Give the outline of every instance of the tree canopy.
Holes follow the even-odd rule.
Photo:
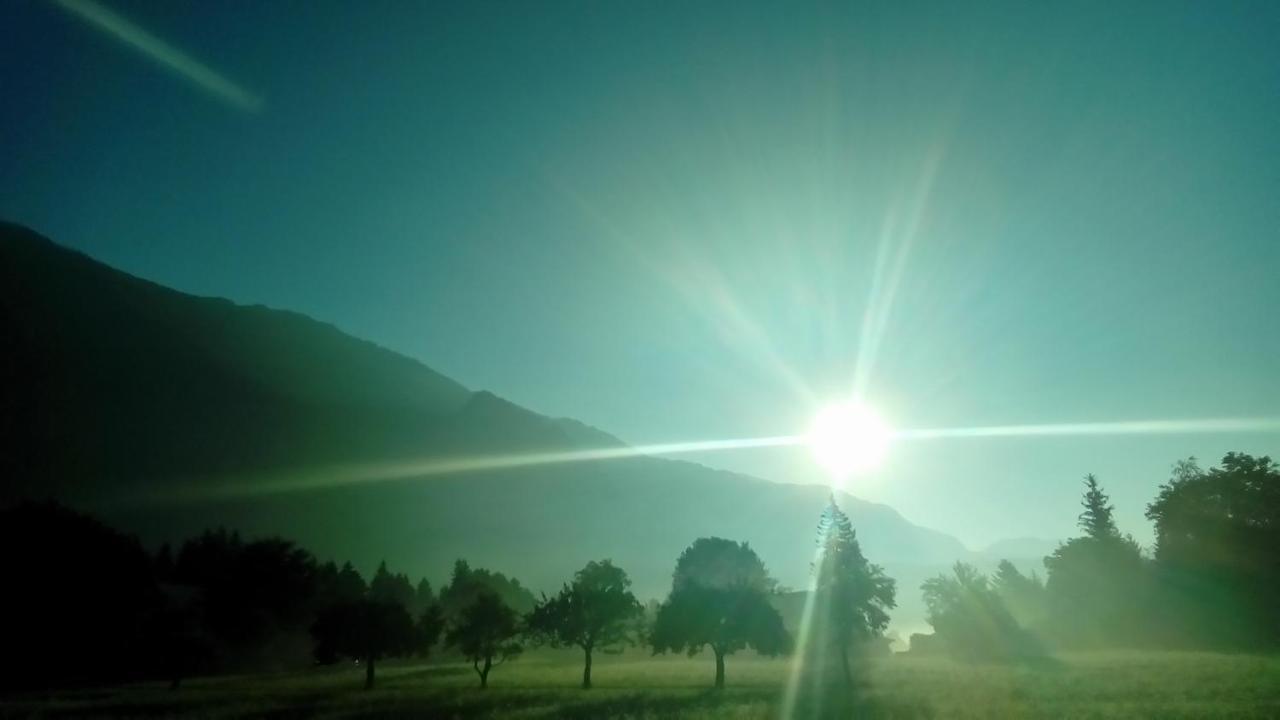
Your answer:
[[[490,589],[480,589],[473,597],[470,603],[462,609],[447,631],[446,644],[461,653],[466,660],[471,662],[479,678],[481,688],[486,688],[490,671],[495,667],[518,656],[523,649],[518,639],[521,630],[517,613]]]
[[[823,605],[826,610],[829,631],[839,651],[846,684],[853,684],[848,655],[852,645],[869,641],[883,633],[889,622],[888,610],[895,607],[895,582],[885,575],[881,567],[871,563],[864,557],[848,516],[839,508],[833,497],[820,518],[818,529],[818,555],[813,567],[815,592],[826,594]]]
[[[1268,457],[1254,457],[1241,453],[1227,453],[1219,466],[1203,471],[1193,458],[1176,464],[1171,480],[1160,488],[1157,498],[1148,506],[1146,516],[1155,523],[1156,544],[1155,555],[1174,621],[1183,626],[1185,639],[1197,645],[1224,646],[1255,649],[1280,647],[1280,625],[1275,619],[1280,600],[1280,468]]]
[[[412,620],[403,606],[397,603],[367,598],[357,601],[335,605],[321,612],[312,626],[312,633],[315,638],[318,656],[340,655],[364,661],[366,672],[365,689],[374,687],[376,661],[382,658],[409,654],[414,651],[415,628]]]
[[[572,645],[584,650],[583,688],[590,688],[593,651],[598,648],[606,650],[633,640],[636,619],[642,612],[642,607],[630,589],[631,582],[626,573],[608,560],[590,562],[575,574],[573,581],[565,585],[559,593],[550,598],[544,597],[527,617],[527,625],[532,632],[555,646]]]
[[[765,655],[776,655],[790,651],[791,639],[778,612],[768,600],[776,585],[760,559],[748,544],[713,537],[697,539],[677,560],[671,593],[659,608],[650,639],[654,652],[681,651],[694,655],[704,647],[711,647],[716,659],[715,688],[724,687],[724,657],[748,646]]]

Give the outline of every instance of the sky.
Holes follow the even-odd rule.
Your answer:
[[[117,267],[184,291],[300,311],[418,359],[474,389],[487,389],[545,414],[575,417],[635,443],[769,436],[803,431],[816,409],[859,388],[894,428],[1280,417],[1280,7],[1272,3],[750,3],[58,2],[17,1],[0,7],[0,214]],[[1143,510],[1175,460],[1196,454],[1208,466],[1229,450],[1280,456],[1280,434],[1253,433],[924,440],[896,443],[880,470],[850,481],[847,489],[978,547],[1004,537],[1071,535],[1084,473],[1095,473],[1114,500],[1121,529],[1150,541]],[[697,461],[784,482],[825,482],[803,447],[699,454]]]

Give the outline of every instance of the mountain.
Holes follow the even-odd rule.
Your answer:
[[[217,524],[253,535],[281,533],[327,558],[350,559],[366,570],[385,558],[393,568],[440,581],[457,556],[517,576],[533,588],[551,590],[589,559],[610,557],[629,570],[642,597],[662,596],[678,553],[698,536],[717,535],[750,541],[785,586],[804,586],[813,549],[813,528],[829,492],[824,487],[775,483],[676,460],[644,457],[424,475],[414,469],[432,461],[623,446],[618,438],[573,420],[548,418],[489,393],[472,391],[416,361],[298,314],[181,293],[118,271],[15,225],[2,224],[0,236],[0,384],[5,394],[0,424],[5,442],[1,498],[56,496],[139,534],[147,542],[173,541]],[[909,523],[892,508],[841,495],[870,559],[913,578],[968,554],[956,538]],[[901,588],[905,607],[918,606],[918,583]],[[279,478],[310,482],[311,489],[282,489]],[[391,474],[361,473],[372,466],[401,468]]]
[[[983,548],[978,554],[985,559],[996,561],[1003,559],[1008,559],[1016,562],[1022,560],[1034,560],[1037,566],[1045,556],[1052,554],[1059,544],[1058,540],[1033,537],[1018,537],[999,540]]]

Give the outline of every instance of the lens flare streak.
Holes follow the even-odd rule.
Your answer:
[[[262,99],[238,85],[226,77],[122,16],[93,0],[52,0],[55,4],[90,25],[132,48],[216,98],[234,107],[249,112],[256,112],[261,109]]]
[[[291,472],[252,476],[238,481],[203,487],[190,485],[152,492],[149,501],[189,501],[266,495],[466,473],[547,465],[747,449],[795,446],[809,443],[810,437],[803,435],[776,436],[595,448],[571,451],[425,459],[414,461],[301,468]],[[1141,421],[907,429],[889,431],[888,436],[893,442],[945,439],[964,439],[994,437],[1042,437],[1280,432],[1280,417],[1266,418],[1225,418],[1194,420],[1149,420]]]

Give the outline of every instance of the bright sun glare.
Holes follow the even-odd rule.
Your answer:
[[[815,418],[807,436],[807,441],[818,463],[837,480],[874,470],[882,463],[887,452],[891,434],[889,428],[872,408],[858,403],[848,402],[830,405],[822,409]]]

